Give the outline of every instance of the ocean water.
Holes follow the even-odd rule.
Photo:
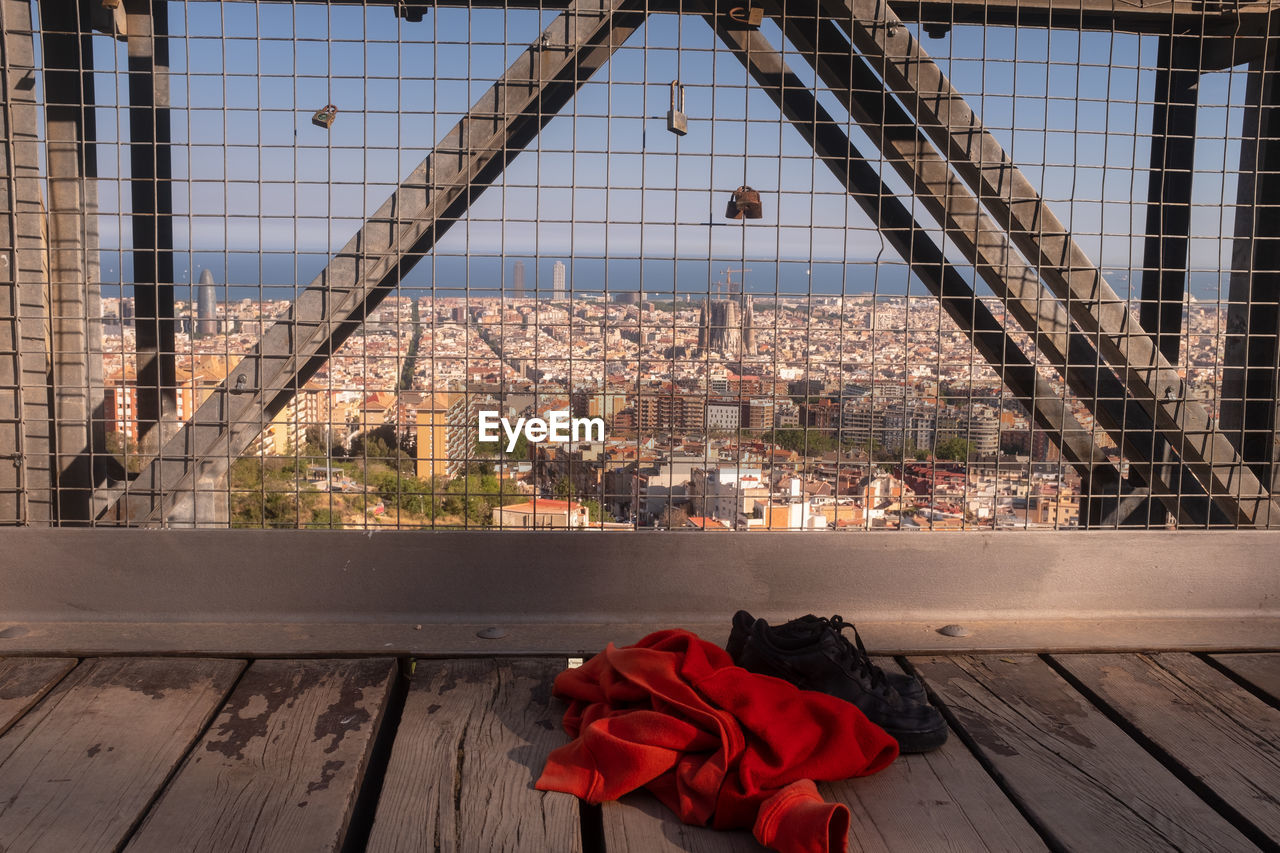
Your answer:
[[[720,258],[681,259],[460,255],[431,255],[421,259],[403,279],[402,288],[424,295],[483,298],[514,294],[514,270],[517,263],[524,265],[524,294],[551,297],[554,265],[558,260],[566,264],[566,286],[570,293],[588,296],[639,291],[656,300],[692,298],[725,288],[731,278],[733,288],[757,295],[830,296],[869,294],[929,296],[929,292],[900,260],[871,258],[845,261]],[[194,300],[190,282],[208,268],[219,288],[218,301],[249,299],[292,299],[315,279],[329,260],[327,254],[227,253],[175,253],[176,299]],[[102,275],[105,296],[129,295],[132,270],[128,253],[102,252]],[[1227,275],[1217,270],[1194,270],[1189,275],[1191,295],[1201,301],[1226,299]],[[1120,297],[1128,297],[1131,287],[1140,288],[1141,271],[1106,269],[1104,275]],[[958,272],[971,284],[976,280],[972,267],[957,265]],[[991,293],[984,283],[978,281],[978,292],[985,297]]]

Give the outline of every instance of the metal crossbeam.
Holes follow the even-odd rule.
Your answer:
[[[173,233],[173,200],[169,79],[168,9],[166,0],[127,0],[127,42],[129,77],[130,176],[137,363],[137,441],[143,452],[153,452],[178,430]]]
[[[1232,253],[1221,391],[1221,425],[1240,445],[1244,459],[1273,490],[1280,485],[1280,449],[1277,444],[1280,367],[1280,214],[1276,207],[1280,200],[1280,60],[1274,53],[1251,63],[1248,73],[1236,200],[1235,239]]]
[[[85,6],[74,0],[41,0],[40,11],[45,25],[42,36],[48,190],[49,307],[52,399],[55,423],[52,430],[57,478],[58,521],[62,524],[88,523],[94,517],[93,491],[98,478],[92,468],[93,450],[104,448],[101,316],[98,246],[96,127],[92,35]]]
[[[1268,492],[1224,433],[1215,427],[1203,405],[1186,398],[1182,379],[1150,338],[1129,315],[1127,304],[1117,296],[1096,267],[930,57],[883,0],[820,0],[820,7],[845,30],[853,45],[880,71],[885,81],[982,201],[1007,228],[1014,245],[1029,260],[1081,329],[1096,341],[1099,350],[1154,421],[1156,427],[1234,524],[1265,526],[1280,519]]]
[[[1141,325],[1155,337],[1160,351],[1173,363],[1179,357],[1188,261],[1199,81],[1199,45],[1196,41],[1166,36],[1160,38],[1152,122],[1152,137],[1140,312]]]
[[[1175,489],[1149,463],[1151,449],[1136,442],[1153,428],[1143,412],[1126,410],[1124,385],[1104,366],[1091,342],[1072,327],[1066,312],[1012,246],[1007,233],[989,218],[968,188],[959,180],[897,102],[883,95],[883,83],[866,62],[854,53],[847,39],[830,21],[821,21],[811,10],[808,14],[774,15],[790,40],[856,120],[878,132],[871,137],[888,161],[992,290],[1080,399],[1094,402],[1092,414],[1113,439],[1156,494],[1165,496],[1167,509],[1185,522],[1203,524],[1208,514],[1201,499]]]
[[[888,187],[806,85],[791,71],[784,59],[757,30],[729,30],[711,13],[705,19],[796,129],[921,280],[940,301],[943,308],[979,352],[995,368],[1041,430],[1047,431],[1088,485],[1100,489],[1115,489],[1119,473],[1094,441],[1091,431],[1082,426],[991,312],[893,191]]]
[[[471,204],[646,18],[637,0],[574,0],[483,96],[365,224],[296,301],[286,318],[267,329],[257,347],[244,359],[113,505],[105,518],[131,523],[196,524],[203,509],[195,503],[201,483],[216,482],[315,372],[453,224],[465,215]]]
[[[1134,0],[905,0],[895,3],[895,10],[902,19],[948,27],[955,25],[1043,27],[1157,34],[1203,32],[1217,36],[1224,48],[1220,57],[1206,54],[1205,61],[1218,61],[1216,68],[1227,68],[1247,60],[1244,50],[1260,50],[1269,19],[1277,8],[1275,0],[1246,0],[1230,3],[1207,3],[1202,0],[1161,0],[1157,2],[1138,2]],[[436,7],[562,10],[568,6],[567,0],[327,0],[333,5],[394,6],[411,26]],[[645,8],[648,13],[700,14],[700,6],[679,0],[649,0]],[[104,32],[112,33],[111,27],[104,22]]]

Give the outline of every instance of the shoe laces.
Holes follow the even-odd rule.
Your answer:
[[[860,674],[868,679],[873,689],[889,685],[884,671],[872,661],[855,626],[837,614],[829,618],[818,618],[819,622],[826,625],[840,641],[850,663],[858,668]],[[853,633],[853,643],[843,633],[845,629],[851,629]]]

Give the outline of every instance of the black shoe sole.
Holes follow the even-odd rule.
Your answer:
[[[948,738],[948,727],[944,724],[941,728],[924,732],[897,732],[886,729],[887,733],[898,741],[900,754],[917,754],[933,751],[945,744]]]

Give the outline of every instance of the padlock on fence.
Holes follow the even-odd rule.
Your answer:
[[[750,5],[744,6],[737,6],[730,9],[728,15],[731,21],[742,27],[759,28],[762,22],[763,16],[763,9],[759,7],[754,7]]]
[[[683,136],[688,133],[687,118],[684,112],[684,86],[673,79],[671,83],[671,104],[667,116],[667,129],[678,136]]]
[[[326,106],[316,111],[312,118],[312,123],[317,126],[327,129],[331,127],[336,117],[338,110],[336,106],[332,104],[327,104]]]
[[[761,219],[763,215],[760,193],[748,186],[744,185],[733,191],[726,210],[726,217],[733,220],[750,219]]]

